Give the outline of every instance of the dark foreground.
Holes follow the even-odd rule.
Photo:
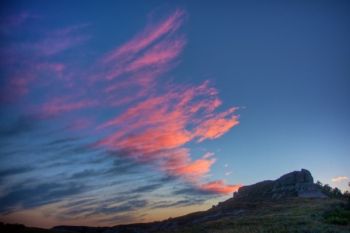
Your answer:
[[[141,224],[135,224],[120,226],[100,228],[92,227],[81,227],[67,226],[57,227],[50,230],[25,227],[21,225],[0,225],[0,232],[13,233],[54,233],[61,232],[70,233],[144,233],[148,232],[165,233],[176,233],[180,232],[189,233],[195,232],[202,233],[230,233],[295,232],[305,233],[309,232],[346,233],[350,232],[350,210],[348,209],[345,201],[333,199],[318,199],[292,198],[287,200],[269,202],[240,203],[235,206],[236,211],[218,213],[212,210],[192,214],[160,222]]]

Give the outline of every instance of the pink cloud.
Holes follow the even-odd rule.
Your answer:
[[[72,123],[72,128],[79,129],[93,126],[88,122],[84,122],[83,117],[79,117],[79,111],[89,108],[96,110],[103,109],[112,112],[115,108],[119,114],[100,124],[97,128],[103,137],[95,145],[110,150],[126,152],[124,156],[128,156],[138,162],[151,164],[168,175],[178,177],[200,189],[212,192],[225,194],[237,189],[236,185],[228,185],[221,181],[216,181],[207,183],[203,182],[208,176],[216,159],[214,154],[206,154],[194,160],[187,145],[191,142],[200,143],[206,140],[212,140],[220,137],[239,123],[235,108],[220,110],[222,103],[218,95],[218,91],[206,81],[199,85],[190,85],[172,84],[162,85],[157,79],[176,65],[186,43],[186,39],[179,31],[186,15],[183,11],[177,10],[164,20],[157,23],[148,24],[143,31],[121,46],[106,55],[90,68],[83,71],[76,71],[74,75],[69,76],[67,71],[70,67],[68,63],[50,62],[43,62],[38,58],[31,66],[35,77],[49,73],[55,74],[47,80],[51,84],[58,85],[59,92],[55,98],[42,100],[38,108],[43,117],[60,116],[74,112],[78,115]],[[73,26],[53,32],[36,43],[28,45],[39,58],[54,58],[58,54],[80,44],[88,38],[79,31],[84,27]],[[40,85],[43,81],[36,78],[23,80],[20,78],[11,84],[24,92],[28,92],[30,84]],[[116,109],[123,104],[125,109]]]
[[[177,31],[182,24],[184,18],[185,12],[181,10],[177,10],[166,19],[166,20],[154,25],[155,24],[149,24],[143,31],[128,42],[123,45],[107,55],[103,60],[105,62],[109,62],[119,60],[124,60],[126,56],[128,58],[133,55],[139,52],[154,42],[158,39],[167,34]]]
[[[46,62],[42,62],[34,60],[20,63],[14,72],[7,75],[4,86],[1,87],[2,97],[2,102],[14,102],[20,99],[20,97],[27,95],[31,91],[33,86],[38,86],[38,82],[44,83],[44,81],[39,78],[46,75],[49,75],[53,78],[50,80],[45,80],[45,82],[52,81],[54,77],[58,77],[62,76],[66,66],[62,63]]]
[[[62,62],[56,62],[51,58],[55,55],[80,44],[88,39],[90,37],[80,31],[86,26],[78,25],[47,32],[47,33],[39,35],[39,37],[36,41],[28,42],[18,42],[15,40],[10,40],[6,42],[4,47],[0,48],[0,49],[4,62],[0,62],[1,68],[4,72],[5,80],[3,85],[1,88],[1,96],[2,102],[14,102],[20,99],[20,97],[30,94],[33,89],[48,83],[52,84],[64,75],[67,69],[68,65]],[[13,23],[18,24],[27,19],[35,16],[25,12],[12,19]]]
[[[219,113],[215,112],[221,103],[217,96],[217,92],[206,82],[201,85],[194,87],[189,86],[185,87],[175,85],[163,95],[154,96],[146,99],[131,107],[121,115],[102,124],[99,129],[110,128],[115,129],[115,132],[110,134],[99,142],[98,145],[114,150],[130,151],[130,156],[141,162],[146,162],[159,165],[161,170],[173,176],[181,177],[186,180],[196,184],[210,172],[211,167],[215,162],[213,155],[208,155],[196,160],[192,160],[189,151],[185,147],[187,143],[193,140],[200,142],[206,139],[214,139],[219,137],[236,125],[238,124],[237,116],[234,114],[235,108]],[[213,191],[218,190],[219,193],[224,193],[225,184],[215,187],[209,186]],[[226,190],[231,190],[233,186],[227,186]],[[206,187],[199,186],[201,189]]]
[[[27,46],[35,51],[39,54],[43,56],[52,56],[60,53],[66,50],[76,46],[89,39],[89,36],[78,35],[72,36],[68,35],[70,36],[64,35],[66,36],[57,37],[53,37],[49,36],[46,38],[36,43],[28,45]]]
[[[233,114],[236,109],[235,108],[231,108],[225,112],[219,114],[214,117],[210,118],[209,119],[204,121],[200,124],[196,130],[196,134],[198,138],[199,143],[200,142],[206,139],[213,139],[217,138],[221,136],[234,126],[238,125],[238,118],[237,116]]]
[[[6,103],[12,103],[16,101],[21,97],[25,95],[29,92],[30,88],[29,87],[32,82],[36,79],[35,73],[19,71],[7,78],[4,86],[2,87],[1,88],[1,102]]]
[[[23,11],[16,14],[11,15],[7,16],[2,16],[0,23],[0,32],[7,34],[8,34],[12,33],[14,29],[16,29],[28,21],[29,19],[40,18],[39,16],[27,11]]]
[[[215,158],[212,156],[208,156],[204,155],[202,158],[192,161],[191,162],[190,157],[187,150],[183,152],[187,153],[181,156],[182,160],[175,160],[171,161],[170,159],[166,165],[166,171],[170,174],[176,176],[184,177],[188,180],[192,181],[196,181],[197,179],[202,177],[210,172],[211,167],[215,162]]]
[[[219,137],[239,123],[233,108],[220,113],[214,113],[222,103],[215,88],[209,86],[209,81],[197,86],[171,85],[162,95],[143,96],[142,100],[128,108],[124,113],[100,125],[99,129],[111,128],[116,130],[97,143],[98,146],[102,146],[114,150],[130,151],[128,155],[141,162],[146,162],[159,165],[161,170],[171,175],[179,177],[196,184],[210,172],[211,167],[215,162],[215,158],[205,156],[196,160],[192,160],[189,151],[185,147],[187,143],[194,140],[201,142],[206,139],[214,139]],[[166,26],[160,30],[159,37],[147,37],[143,38],[139,35],[121,47],[105,58],[104,63],[121,62],[107,72],[107,80],[112,80],[116,77],[134,72],[141,74],[151,68],[168,67],[180,54],[185,44],[183,37],[167,38],[160,38],[170,31]],[[108,87],[105,91],[109,93],[120,90],[129,85],[137,85],[140,80],[129,82],[120,81]],[[175,23],[175,18],[179,16],[178,12],[166,19],[165,25],[172,25],[168,22]],[[145,87],[155,80],[156,74],[147,79]],[[158,31],[155,27],[145,30]],[[171,30],[173,34],[179,27]],[[179,26],[182,19],[175,24]],[[226,187],[222,183],[221,188]]]
[[[89,128],[93,125],[93,121],[91,119],[87,118],[80,118],[73,120],[69,125],[69,129],[76,130],[80,130]]]
[[[229,185],[225,184],[223,180],[216,180],[218,181],[214,181],[200,185],[200,189],[211,192],[215,193],[226,194],[231,194],[234,192],[238,191],[239,188],[243,186],[241,185]]]
[[[42,116],[56,116],[65,113],[91,107],[96,106],[98,102],[95,100],[78,100],[76,101],[72,100],[68,100],[68,98],[55,98],[45,103],[40,107]]]
[[[52,71],[56,73],[62,73],[64,70],[66,65],[62,63],[53,63],[46,62],[42,63],[37,63],[36,66],[38,70],[47,70]]]
[[[151,48],[145,50],[143,53],[133,57],[133,59],[123,59],[115,61],[115,65],[110,65],[109,71],[102,75],[108,80],[112,80],[123,75],[130,74],[137,72],[144,72],[145,70],[154,69],[168,70],[171,66],[171,65],[181,52],[185,44],[185,39],[181,38],[170,40],[164,40],[159,42]]]
[[[163,41],[157,44],[151,48],[144,54],[140,57],[136,59],[128,66],[126,70],[130,72],[131,71],[133,71],[141,69],[146,67],[159,66],[165,64],[166,64],[171,61],[175,58],[181,53],[182,49],[185,44],[185,40],[182,38],[177,38],[179,39],[168,41]]]
[[[107,80],[111,80],[126,74],[143,71],[150,69],[169,69],[174,61],[181,52],[185,44],[185,38],[182,36],[174,36],[174,33],[178,31],[183,22],[185,14],[182,10],[177,10],[162,22],[155,24],[150,24],[139,34],[128,42],[106,55],[99,64],[100,66],[105,67],[103,70],[108,70],[94,77],[94,81],[96,81],[102,77],[106,78]]]

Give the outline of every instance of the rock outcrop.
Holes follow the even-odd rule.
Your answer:
[[[305,169],[300,170],[302,171],[295,171],[284,175],[278,179],[274,181],[269,180],[260,182],[252,185],[246,186],[241,187],[238,192],[234,194],[234,199],[247,200],[262,200],[269,199],[276,200],[284,198],[293,197],[318,198],[326,198],[326,195],[323,194],[319,188],[314,182],[313,178],[310,172]]]

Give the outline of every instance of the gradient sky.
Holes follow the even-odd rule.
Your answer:
[[[89,1],[14,1],[2,3],[0,29],[1,74],[0,119],[0,221],[24,223],[33,226],[49,227],[62,224],[79,225],[111,225],[158,220],[208,208],[219,201],[229,198],[239,187],[267,179],[275,179],[285,173],[303,168],[309,169],[316,180],[346,190],[350,175],[350,91],[350,14],[350,3],[346,1],[314,1],[104,1],[100,3]]]

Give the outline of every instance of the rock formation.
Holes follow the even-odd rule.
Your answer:
[[[274,181],[269,180],[260,182],[252,185],[246,186],[241,187],[238,192],[234,194],[234,199],[238,200],[262,200],[269,199],[276,200],[289,197],[321,198],[326,198],[326,195],[323,194],[319,188],[314,182],[313,178],[310,172],[305,169],[300,170],[302,171],[295,171],[284,175],[278,179]]]

